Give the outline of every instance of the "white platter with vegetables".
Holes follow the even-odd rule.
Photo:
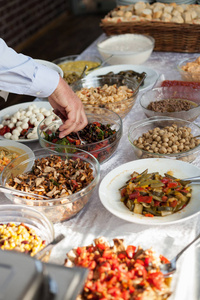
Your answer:
[[[121,200],[121,193],[120,189],[130,180],[130,177],[133,172],[143,173],[148,168],[148,173],[157,172],[163,176],[165,173],[169,173],[174,177],[180,179],[188,178],[200,175],[200,169],[193,165],[179,160],[150,158],[148,159],[143,159],[129,162],[114,169],[105,176],[100,185],[99,190],[99,196],[102,203],[106,209],[116,216],[127,221],[140,224],[151,225],[163,225],[177,223],[190,219],[199,213],[200,209],[200,202],[199,185],[191,185],[191,197],[188,203],[180,210],[174,213],[163,216],[146,216],[139,213],[135,213],[127,208]]]

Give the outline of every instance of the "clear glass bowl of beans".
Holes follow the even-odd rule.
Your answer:
[[[22,205],[4,205],[0,205],[0,250],[11,250],[21,252],[33,256],[36,254],[52,241],[54,238],[54,230],[52,222],[42,213],[30,207]],[[48,261],[49,257],[49,254],[44,257],[44,261]]]
[[[66,149],[66,153],[57,153],[44,148],[34,151],[34,158],[27,159],[27,157],[20,156],[14,160],[8,165],[4,169],[1,175],[0,180],[1,185],[16,193],[15,195],[5,193],[6,197],[16,204],[24,205],[33,207],[44,214],[54,223],[65,221],[74,216],[87,204],[99,180],[100,172],[100,167],[98,162],[94,156],[87,152],[80,149],[70,147]]]
[[[127,115],[134,105],[138,94],[140,83],[138,83],[137,79],[131,79],[124,76],[117,75],[113,76],[99,75],[101,76],[86,77],[76,82],[71,86],[74,91],[82,101],[85,108],[89,106],[105,108],[113,111],[119,115],[123,119]]]
[[[88,124],[83,130],[79,131],[79,136],[75,132],[71,133],[67,136],[61,139],[59,137],[59,128],[62,123],[61,119],[55,119],[55,117],[51,116],[39,124],[38,129],[39,142],[42,147],[50,149],[60,153],[64,153],[70,149],[69,146],[77,147],[90,153],[100,162],[98,163],[103,163],[110,159],[116,150],[120,141],[122,134],[122,121],[119,115],[105,108],[100,108],[92,107],[85,110],[88,121]],[[80,137],[84,144],[81,144]]]
[[[139,121],[134,123],[129,127],[128,134],[128,138],[133,148],[135,156],[140,159],[143,158],[168,158],[182,160],[188,162],[192,162],[197,156],[200,150],[200,128],[197,124],[184,120],[176,118],[164,117],[159,116],[157,117],[153,117]]]
[[[182,86],[160,87],[144,92],[140,98],[139,101],[144,113],[147,117],[160,116],[166,116],[170,117],[183,119],[189,121],[194,121],[200,114],[200,89],[196,89],[192,87],[186,86]]]

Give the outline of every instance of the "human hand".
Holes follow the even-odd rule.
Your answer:
[[[87,124],[88,123],[87,118],[85,114],[82,102],[65,81],[65,80],[60,77],[60,79],[57,87],[53,93],[48,97],[48,99],[51,105],[58,114],[62,119],[63,123],[59,128],[60,132],[59,137],[62,138],[72,132],[76,132],[84,128]]]

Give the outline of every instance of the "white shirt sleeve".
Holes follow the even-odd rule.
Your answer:
[[[4,41],[0,37],[0,89],[8,92],[12,92],[18,94],[23,94],[43,98],[50,96],[56,88],[58,84],[59,80],[59,74],[55,71],[34,61],[31,57],[15,52],[13,49],[8,47]]]

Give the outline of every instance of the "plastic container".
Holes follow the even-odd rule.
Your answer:
[[[33,199],[30,199],[30,193],[27,193],[27,197],[22,198],[22,197],[13,195],[5,194],[7,198],[11,200],[15,204],[25,205],[33,207],[43,213],[54,223],[65,221],[74,216],[84,207],[89,200],[99,180],[100,170],[99,164],[95,157],[89,153],[79,149],[74,148],[76,153],[60,153],[58,154],[63,160],[70,159],[74,160],[79,158],[82,161],[88,163],[93,171],[93,176],[94,178],[92,182],[80,191],[70,195],[66,197],[58,198],[50,198],[39,200],[32,196]],[[1,175],[0,180],[1,185],[4,187],[11,177],[16,176],[23,173],[20,170],[23,165],[27,165],[30,167],[26,169],[26,172],[30,170],[34,164],[35,160],[45,158],[56,154],[48,149],[42,149],[34,151],[35,159],[31,159],[23,160],[23,162],[19,162],[20,157],[16,159],[4,169]]]

